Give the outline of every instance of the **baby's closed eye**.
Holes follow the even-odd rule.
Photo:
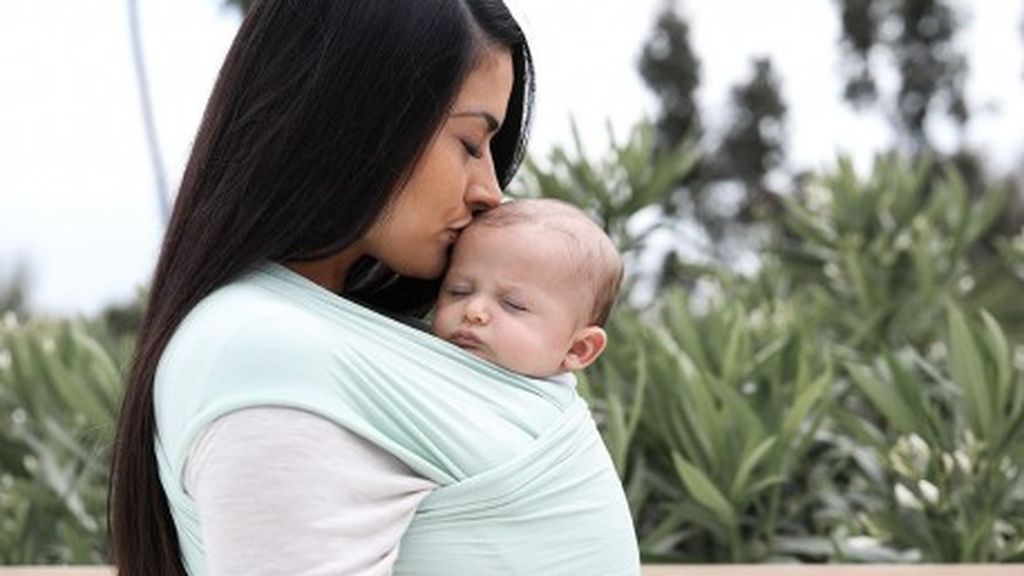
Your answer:
[[[454,284],[443,287],[443,293],[450,297],[461,297],[469,295],[473,292],[470,286],[463,284]]]
[[[507,297],[502,299],[502,305],[511,310],[515,312],[525,312],[529,311],[529,307],[523,302],[519,300],[514,298],[509,298]]]

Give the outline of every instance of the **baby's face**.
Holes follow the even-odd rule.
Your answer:
[[[514,371],[536,377],[544,377],[568,370],[564,363],[577,334],[584,326],[584,315],[591,298],[589,288],[573,282],[568,255],[561,240],[550,238],[551,233],[528,223],[500,227],[472,226],[463,233],[457,245],[437,303],[432,329],[435,334],[480,357]]]

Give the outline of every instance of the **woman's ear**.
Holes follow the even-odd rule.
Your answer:
[[[569,350],[562,362],[562,369],[569,371],[580,370],[592,364],[602,353],[607,343],[607,333],[599,326],[588,326],[577,331]]]

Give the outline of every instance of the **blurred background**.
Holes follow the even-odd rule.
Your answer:
[[[538,107],[531,153],[542,159],[554,145],[571,142],[570,118],[575,118],[587,152],[598,155],[608,148],[607,121],[621,137],[641,118],[653,119],[670,141],[695,128],[703,149],[721,149],[732,131],[732,146],[753,145],[752,132],[743,135],[742,121],[753,126],[762,119],[767,148],[750,159],[781,193],[795,175],[833,165],[838,153],[848,153],[863,170],[876,152],[927,145],[946,155],[965,153],[993,178],[1007,177],[1022,165],[1024,114],[1024,39],[1020,33],[1022,6],[1013,0],[939,3],[923,2],[908,16],[921,33],[905,35],[898,2],[841,2],[830,0],[680,2],[670,18],[658,21],[666,5],[661,1],[520,0],[512,4],[530,36],[538,70]],[[239,8],[217,0],[6,0],[0,27],[0,62],[5,75],[0,111],[0,278],[20,273],[28,285],[27,304],[40,311],[93,313],[109,302],[131,298],[149,276],[163,226],[156,181],[160,179],[164,197],[175,191],[211,85],[241,17]]]
[[[537,68],[537,106],[529,159],[508,193],[513,196],[553,196],[581,205],[612,235],[627,258],[629,280],[611,324],[612,346],[582,381],[628,494],[646,562],[993,562],[1024,561],[1024,14],[1024,2],[1012,0],[632,0],[507,0],[529,37]],[[123,375],[169,207],[218,68],[249,1],[212,0],[4,0],[0,26],[0,563],[104,563],[106,464]]]

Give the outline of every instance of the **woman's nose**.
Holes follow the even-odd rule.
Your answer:
[[[466,203],[472,213],[485,211],[500,205],[502,198],[502,192],[492,164],[489,163],[484,173],[479,174],[470,184],[466,194]]]

